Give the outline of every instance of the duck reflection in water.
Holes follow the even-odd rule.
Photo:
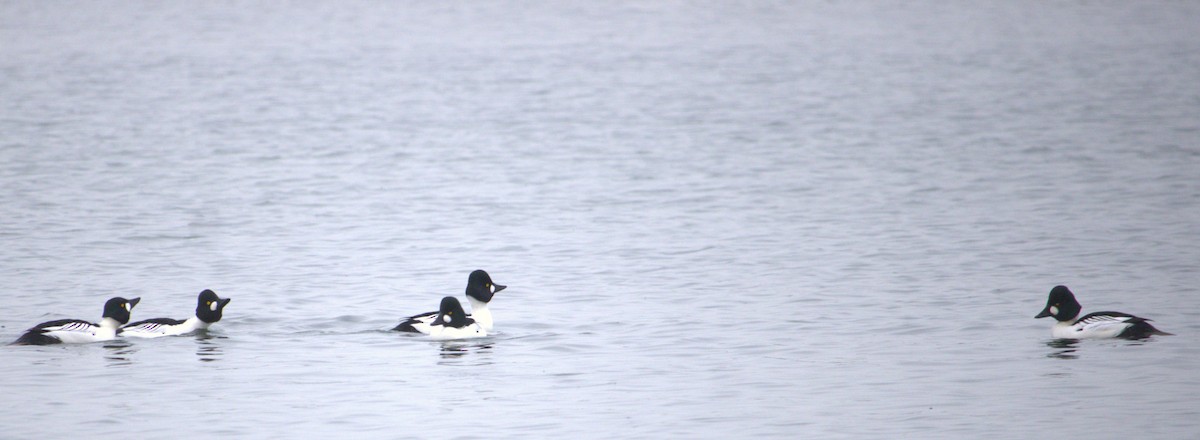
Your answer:
[[[197,345],[196,354],[201,362],[211,362],[219,360],[223,354],[222,348],[217,340],[227,338],[220,336],[213,336],[206,332],[200,332],[195,335],[195,340]]]
[[[132,364],[131,356],[138,351],[136,346],[127,341],[119,339],[115,339],[110,341],[105,342],[102,346],[107,352],[105,359],[109,361],[109,366],[123,366]]]
[[[447,365],[466,365],[467,354],[490,354],[492,347],[491,342],[471,342],[459,340],[455,341],[442,341],[440,349],[441,360],[438,364]],[[475,362],[471,362],[471,364],[489,364],[490,360],[483,360],[476,358]]]
[[[1047,357],[1062,359],[1076,359],[1079,357],[1076,353],[1078,345],[1080,341],[1076,339],[1053,339],[1045,344],[1055,350],[1051,353],[1047,354]]]

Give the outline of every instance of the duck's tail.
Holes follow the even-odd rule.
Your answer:
[[[1174,334],[1165,332],[1158,329],[1149,323],[1148,320],[1142,319],[1130,326],[1121,336],[1122,337],[1133,339],[1141,339],[1156,335],[1165,336],[1170,336]]]

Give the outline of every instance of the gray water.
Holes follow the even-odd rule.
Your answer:
[[[221,322],[205,335],[67,346],[0,347],[0,438],[218,436],[257,438],[551,438],[781,438],[1186,438],[1200,436],[1200,323],[1200,4],[1192,2],[499,2],[3,2],[0,13],[0,340],[10,341],[35,323],[63,317],[97,319],[108,296],[142,297],[132,318],[188,317],[202,288],[232,299]],[[462,295],[468,273],[479,267],[509,287],[492,302],[497,331],[485,340],[441,343],[386,331],[406,315],[432,310],[443,295]],[[1053,342],[1047,320],[1033,320],[1054,284],[1069,284],[1088,311],[1115,310],[1146,316],[1174,336],[1138,341]]]

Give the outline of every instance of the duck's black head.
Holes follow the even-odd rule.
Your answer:
[[[223,309],[231,300],[230,298],[220,299],[213,291],[206,289],[199,294],[196,315],[202,321],[208,323],[215,323],[221,319]]]
[[[140,300],[140,298],[134,298],[129,300],[119,297],[115,297],[108,300],[105,305],[102,318],[110,318],[118,322],[123,325],[128,323],[131,317],[131,310]]]
[[[442,299],[439,308],[439,313],[435,320],[429,325],[442,325],[450,327],[460,328],[474,323],[473,319],[467,317],[465,312],[460,303],[455,297],[447,296]]]
[[[504,290],[507,286],[495,284],[486,271],[480,270],[475,270],[469,276],[468,283],[466,289],[466,295],[486,303],[491,301],[494,294]]]
[[[1057,321],[1069,321],[1077,317],[1081,310],[1081,306],[1071,291],[1065,286],[1060,285],[1053,288],[1050,292],[1046,306],[1035,318],[1041,318],[1049,316],[1053,316]]]

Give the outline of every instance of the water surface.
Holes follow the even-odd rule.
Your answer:
[[[208,335],[70,346],[0,348],[0,424],[12,438],[179,434],[278,438],[319,436],[492,438],[607,437],[1022,438],[1052,433],[1094,438],[1187,438],[1198,433],[1200,281],[1200,73],[1199,6],[1183,3],[898,2],[614,3],[498,2],[485,5],[412,2],[246,3],[7,2],[0,9],[0,283],[0,340],[9,341],[37,322],[66,317],[96,319],[108,296],[142,297],[133,319],[186,316],[205,287],[234,299]],[[485,340],[441,343],[387,332],[403,315],[432,310],[443,295],[461,295],[468,272],[479,267],[509,287],[492,303],[498,332]],[[1116,310],[1147,316],[1175,336],[1139,341],[1053,342],[1047,320],[1033,320],[1055,283],[1073,287],[1087,311]]]

